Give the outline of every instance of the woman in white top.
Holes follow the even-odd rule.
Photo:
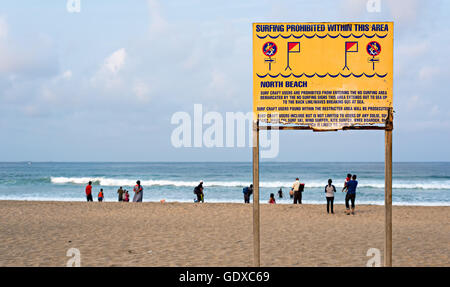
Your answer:
[[[334,185],[332,185],[332,179],[329,179],[328,181],[328,185],[325,186],[325,190],[327,203],[327,213],[329,213],[330,209],[330,204],[331,206],[331,213],[334,214],[333,206],[334,198],[334,194],[336,191],[336,189]]]

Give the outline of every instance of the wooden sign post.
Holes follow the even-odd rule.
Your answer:
[[[385,130],[385,222],[384,267],[392,267],[392,142],[393,120],[393,111],[391,107],[388,112],[388,116],[384,127],[376,126],[356,126],[343,128],[343,130]],[[254,258],[254,267],[260,267],[260,219],[259,196],[259,132],[261,129],[268,130],[274,129],[283,130],[314,130],[310,127],[306,126],[260,126],[258,121],[253,121],[253,197],[253,236]]]
[[[259,162],[259,130],[302,130],[325,131],[352,130],[385,130],[385,225],[384,248],[384,266],[392,266],[392,141],[393,119],[393,76],[394,22],[307,22],[305,23],[253,23],[253,177],[254,197],[253,208],[254,266],[261,266],[260,253]]]
[[[392,108],[389,111],[388,118],[386,119],[385,134],[385,238],[384,261],[384,267],[392,267],[392,141],[393,119],[393,113]]]
[[[260,221],[259,198],[259,125],[257,120],[253,124],[253,236],[254,258],[254,266],[259,267],[260,265]]]

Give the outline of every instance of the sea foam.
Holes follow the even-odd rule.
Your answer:
[[[95,177],[91,178],[87,177],[51,177],[51,183],[56,184],[72,184],[83,185],[90,181],[97,185],[108,186],[135,186],[136,179],[111,178],[99,177]],[[396,182],[394,179],[393,186],[394,189],[417,189],[430,190],[450,189],[450,181],[441,181],[437,182],[433,181],[425,182]],[[165,186],[188,187],[193,187],[198,185],[198,181],[157,180],[145,179],[141,179],[141,184],[144,186]],[[250,185],[251,181],[246,182],[242,181],[209,181],[205,180],[204,185],[206,187],[242,187]],[[291,187],[293,182],[281,181],[263,181],[259,183],[261,187],[270,188],[287,188]],[[384,181],[368,181],[360,180],[358,187],[363,188],[365,187],[372,188],[384,189]],[[305,188],[321,188],[325,186],[327,182],[317,181],[309,181],[305,180]],[[343,183],[335,184],[336,188],[343,188]]]

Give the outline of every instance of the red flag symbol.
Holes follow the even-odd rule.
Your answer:
[[[295,50],[299,52],[299,42],[288,42],[288,50],[289,52],[293,50],[295,48],[296,48]],[[294,50],[293,52],[295,52]]]
[[[356,52],[357,49],[357,42],[346,42],[345,44],[345,48],[346,52]],[[355,46],[356,44],[356,47],[353,46]]]

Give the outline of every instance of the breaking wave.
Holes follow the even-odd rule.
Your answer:
[[[111,186],[134,186],[137,179],[127,179],[113,178],[97,177],[93,178],[85,177],[51,177],[50,180],[52,184],[74,184],[83,185],[90,181],[92,181],[94,185]],[[413,182],[404,183],[402,182],[393,182],[393,189],[418,189],[429,190],[450,189],[450,181]],[[145,180],[145,179],[140,181],[143,186],[165,186],[188,187],[193,187],[197,185],[199,181],[155,180]],[[236,181],[209,181],[205,180],[204,185],[206,187],[242,187],[247,186],[252,182]],[[265,181],[259,183],[261,187],[272,188],[288,187],[292,186],[292,182],[282,181],[273,181],[263,182]],[[366,182],[360,181],[358,187],[365,188],[371,188],[384,189],[384,181],[368,181]],[[326,185],[326,181],[305,181],[305,188],[321,188]],[[336,187],[342,187],[343,183],[336,183]]]

